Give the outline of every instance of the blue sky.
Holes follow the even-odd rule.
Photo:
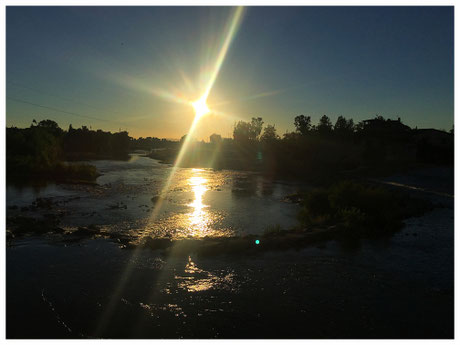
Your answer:
[[[245,11],[208,99],[208,104],[213,113],[202,118],[195,134],[200,140],[215,132],[230,137],[235,121],[261,116],[266,123],[275,124],[280,134],[294,129],[293,122],[295,116],[301,114],[310,115],[315,124],[324,113],[334,122],[340,114],[358,121],[379,115],[392,118],[400,117],[409,126],[451,129],[454,117],[454,73],[453,7],[248,7]],[[218,55],[234,10],[228,7],[7,7],[7,126],[30,126],[32,119],[54,119],[64,128],[85,125],[110,130],[127,129],[132,136],[179,138],[188,131],[194,117],[193,108],[188,104],[180,104],[159,96],[163,91],[190,100],[199,98],[207,79],[209,69]]]

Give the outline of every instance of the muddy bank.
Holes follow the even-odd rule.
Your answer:
[[[120,249],[128,250],[147,249],[157,251],[166,256],[174,255],[183,256],[194,255],[205,256],[228,255],[254,255],[271,251],[284,251],[294,249],[299,249],[333,240],[340,241],[347,245],[357,244],[362,238],[355,236],[351,236],[343,226],[314,227],[302,229],[284,230],[257,235],[250,235],[227,237],[184,238],[180,239],[145,237],[140,237],[118,232],[114,233],[95,225],[65,229],[59,226],[59,217],[48,214],[39,219],[18,216],[7,219],[7,245],[14,246],[16,240],[29,236],[46,235],[46,239],[51,243],[58,245],[79,242],[84,242],[96,239],[104,239],[116,243]],[[392,234],[381,234],[377,237],[384,238]],[[415,231],[411,236],[418,236]]]

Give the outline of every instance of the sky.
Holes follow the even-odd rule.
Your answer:
[[[279,134],[294,130],[294,117],[300,114],[311,116],[314,125],[324,113],[335,123],[339,115],[359,121],[380,115],[392,119],[399,118],[410,127],[451,129],[454,121],[454,7],[247,7],[239,12],[233,7],[8,7],[6,17],[6,126],[28,127],[33,120],[53,119],[65,130],[71,123],[74,128],[83,126],[112,131],[126,130],[134,137],[155,137],[177,139],[188,132],[195,118],[192,102],[200,98],[211,85],[206,104],[212,112],[200,118],[193,133],[195,138],[207,140],[213,132],[230,138],[236,121],[250,121],[251,117],[262,117],[265,124],[274,124]]]

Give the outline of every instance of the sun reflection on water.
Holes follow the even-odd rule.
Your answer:
[[[138,219],[138,237],[142,239],[146,237],[158,238],[162,238],[166,237],[174,240],[188,238],[221,237],[229,237],[235,235],[235,230],[225,223],[228,215],[225,211],[213,208],[214,202],[218,202],[225,195],[222,191],[225,180],[215,175],[215,173],[207,169],[182,169],[172,181],[170,190],[166,194],[161,210],[158,212],[160,216],[156,219]],[[209,191],[210,195],[206,195]]]
[[[188,261],[185,267],[183,276],[175,276],[177,283],[177,287],[180,289],[185,290],[191,293],[196,292],[204,291],[212,289],[236,290],[236,286],[234,286],[234,276],[233,272],[223,272],[225,274],[217,275],[205,270],[198,268],[189,255]]]
[[[194,194],[194,201],[186,206],[193,207],[193,212],[189,214],[190,230],[190,236],[205,236],[208,229],[211,218],[206,210],[208,206],[203,204],[203,197],[208,189],[207,184],[208,180],[201,176],[203,169],[192,169],[192,173],[193,175],[189,178],[188,182],[191,187]]]

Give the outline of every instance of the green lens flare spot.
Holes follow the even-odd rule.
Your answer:
[[[258,244],[256,245],[260,244],[260,242],[257,238],[257,240],[255,240],[255,244]]]

